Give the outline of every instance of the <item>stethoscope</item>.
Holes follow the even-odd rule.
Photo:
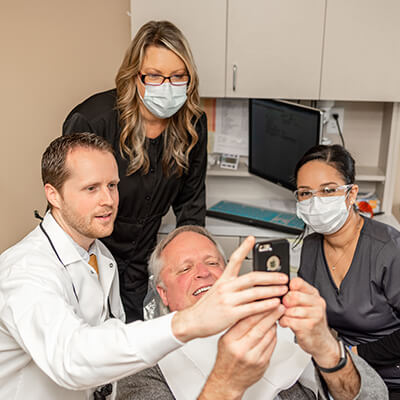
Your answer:
[[[43,226],[42,222],[43,221],[43,217],[41,217],[37,210],[34,210],[34,217],[42,221],[39,224],[39,226],[41,230],[47,239],[53,251],[70,278],[72,286],[73,291],[78,304],[79,304],[79,298],[77,294],[75,286],[72,279],[69,274],[67,267],[63,262],[56,249],[50,237],[47,232]],[[114,318],[114,315],[112,314],[109,297],[107,299],[109,315],[110,318]]]
[[[46,237],[49,242],[50,245],[58,259],[62,265],[69,275],[68,270],[66,266],[61,259],[52,241],[47,232],[43,226],[42,221],[41,223],[40,221],[39,226],[43,233]],[[72,288],[78,304],[79,304],[79,298],[76,291],[74,284],[71,277],[71,280]]]

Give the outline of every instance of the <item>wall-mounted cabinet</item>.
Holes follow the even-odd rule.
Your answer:
[[[136,33],[140,26],[151,19],[158,20],[169,20],[174,23],[183,31],[191,46],[197,65],[200,77],[200,93],[202,97],[268,97],[314,99],[318,98],[319,92],[325,5],[325,1],[317,0],[252,0],[245,2],[241,0],[212,0],[192,1],[170,0],[166,3],[155,0],[131,0],[132,28],[132,36]]]
[[[367,0],[262,0],[201,0],[171,0],[164,2],[153,0],[131,0],[132,30],[133,35],[141,25],[151,19],[167,19],[179,26],[188,38],[194,53],[200,76],[200,94],[204,97],[245,97],[300,99],[364,100],[375,101],[400,101],[400,47],[395,44],[400,35],[400,25],[397,20],[400,13],[400,2],[396,0]]]
[[[396,0],[328,0],[327,5],[320,99],[387,101],[400,101],[400,47],[398,41],[400,37],[400,26],[399,22],[400,10],[400,2]]]
[[[226,97],[271,98],[289,98],[316,99],[319,95],[320,76],[325,6],[325,2],[320,0],[300,0],[296,1],[288,0],[254,0],[245,2],[241,0],[230,0],[228,3],[226,93]]]

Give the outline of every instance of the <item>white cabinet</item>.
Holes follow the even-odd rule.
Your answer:
[[[230,0],[228,4],[226,97],[272,98],[288,98],[317,99],[319,95],[325,5],[325,1],[317,0]]]
[[[400,26],[399,22],[400,10],[400,2],[396,0],[328,0],[327,6],[320,99],[386,101],[400,101]]]
[[[164,2],[153,0],[131,0],[132,36],[136,33],[139,27],[149,20],[169,20],[178,26],[188,39],[194,55],[200,76],[200,93],[202,97],[266,97],[316,99],[319,94],[325,0],[250,0],[246,1],[240,0],[211,0],[193,1],[171,0]],[[233,71],[236,65],[236,89],[233,88]]]
[[[398,42],[400,31],[398,20],[400,13],[400,2],[396,0],[278,0],[185,0],[158,1],[154,0],[131,0],[132,30],[133,35],[141,25],[151,19],[166,19],[175,23],[186,35],[191,45],[198,67],[200,78],[200,93],[202,97],[254,97],[263,98],[400,101],[400,46]]]

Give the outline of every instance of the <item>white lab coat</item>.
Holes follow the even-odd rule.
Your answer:
[[[95,241],[100,280],[89,265],[82,258],[72,240],[55,221],[51,214],[47,213],[42,224],[50,237],[58,254],[66,268],[62,265],[39,226],[21,241],[0,256],[0,399],[15,400],[75,400],[92,399],[94,388],[126,376],[153,365],[169,352],[178,348],[182,344],[172,335],[171,324],[172,315],[145,322],[139,321],[125,325],[123,308],[119,296],[118,277],[115,260],[100,241]],[[108,319],[107,298],[109,298],[112,313],[116,318]],[[74,285],[79,301],[74,293]]]

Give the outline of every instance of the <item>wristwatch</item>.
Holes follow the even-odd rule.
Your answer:
[[[338,339],[338,342],[340,350],[340,358],[338,364],[333,367],[329,368],[325,368],[318,365],[314,359],[312,359],[313,363],[316,368],[322,372],[327,373],[332,373],[337,371],[341,369],[346,365],[347,361],[347,353],[345,349],[345,347],[342,341]]]

